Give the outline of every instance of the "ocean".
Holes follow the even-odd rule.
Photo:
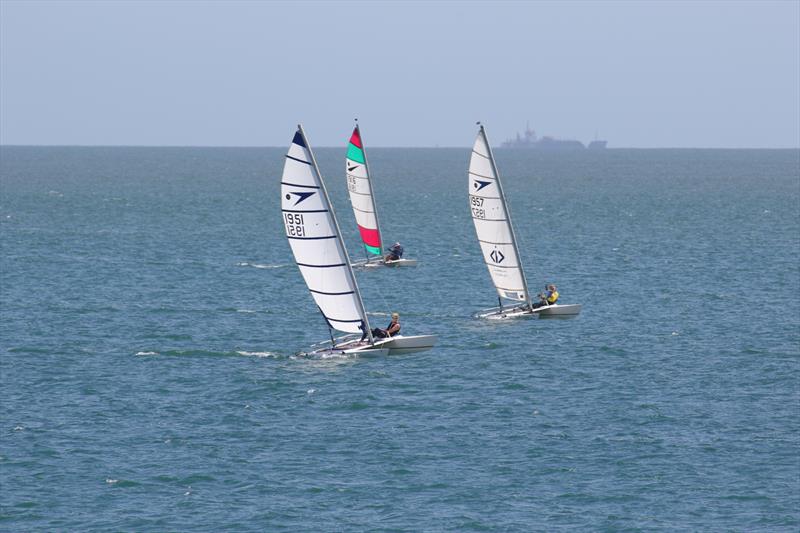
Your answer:
[[[329,335],[294,262],[281,223],[279,182],[286,148],[0,147],[0,531],[673,531],[677,530],[798,531],[800,515],[800,150],[611,150],[555,153],[495,150],[530,286],[558,285],[562,303],[583,303],[582,314],[572,320],[479,321],[472,314],[498,301],[476,241],[467,198],[469,149],[370,149],[366,138],[385,241],[401,241],[418,268],[358,271],[356,275],[374,328],[399,311],[405,334],[437,334],[440,342],[429,352],[399,356],[310,359],[294,355]],[[346,189],[343,147],[315,149],[351,258],[363,257]]]

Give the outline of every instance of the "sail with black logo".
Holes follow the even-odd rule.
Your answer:
[[[366,260],[355,264],[355,266],[416,266],[417,260],[402,257],[402,247],[398,242],[385,250],[389,252],[385,257],[372,179],[359,125],[357,122],[348,143],[348,147],[345,164],[345,168],[349,195],[356,222],[366,255]]]
[[[321,355],[362,353],[381,354],[404,353],[429,349],[436,341],[436,336],[396,337],[377,339],[373,337],[367,315],[332,206],[318,167],[302,126],[299,125],[286,156],[281,182],[281,206],[286,235],[299,270],[330,331],[330,343],[312,351],[306,355]],[[356,335],[336,340],[333,336],[333,330]]]
[[[483,318],[508,318],[536,313],[549,314],[578,314],[580,306],[558,306],[554,305],[538,307],[533,304],[523,268],[507,202],[491,148],[483,124],[480,129],[472,149],[468,172],[469,202],[472,217],[483,258],[498,295],[499,307],[486,310],[477,315]],[[504,306],[503,300],[514,302]]]

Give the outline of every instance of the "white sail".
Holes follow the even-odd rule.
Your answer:
[[[301,126],[299,126],[286,157],[281,183],[282,212],[287,236],[296,262],[309,289],[319,309],[331,328],[348,333],[369,332],[369,325],[359,292],[331,205],[314,157]]]
[[[483,126],[481,126],[472,151],[468,173],[470,209],[484,260],[498,294],[502,298],[530,303],[529,294],[506,204],[499,176]]]

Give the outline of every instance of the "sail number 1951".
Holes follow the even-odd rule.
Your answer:
[[[288,236],[292,236],[301,237],[306,235],[304,226],[303,215],[298,213],[284,213],[284,215],[286,230]]]
[[[478,218],[484,219],[486,217],[485,213],[485,209],[483,208],[484,202],[484,198],[470,195],[471,209],[473,217]]]

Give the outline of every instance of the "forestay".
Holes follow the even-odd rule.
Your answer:
[[[369,326],[362,302],[326,191],[312,153],[301,126],[299,126],[287,154],[281,184],[282,210],[286,233],[296,262],[317,305],[331,328],[345,332],[354,333],[369,332]]]
[[[355,217],[368,260],[377,257],[381,257],[383,249],[379,227],[376,207],[365,153],[358,124],[354,129],[349,141],[346,159],[346,173],[348,190]]]
[[[503,298],[530,303],[526,280],[520,263],[518,250],[499,176],[483,126],[481,126],[472,151],[468,173],[470,205],[472,217],[484,260],[499,296]]]

